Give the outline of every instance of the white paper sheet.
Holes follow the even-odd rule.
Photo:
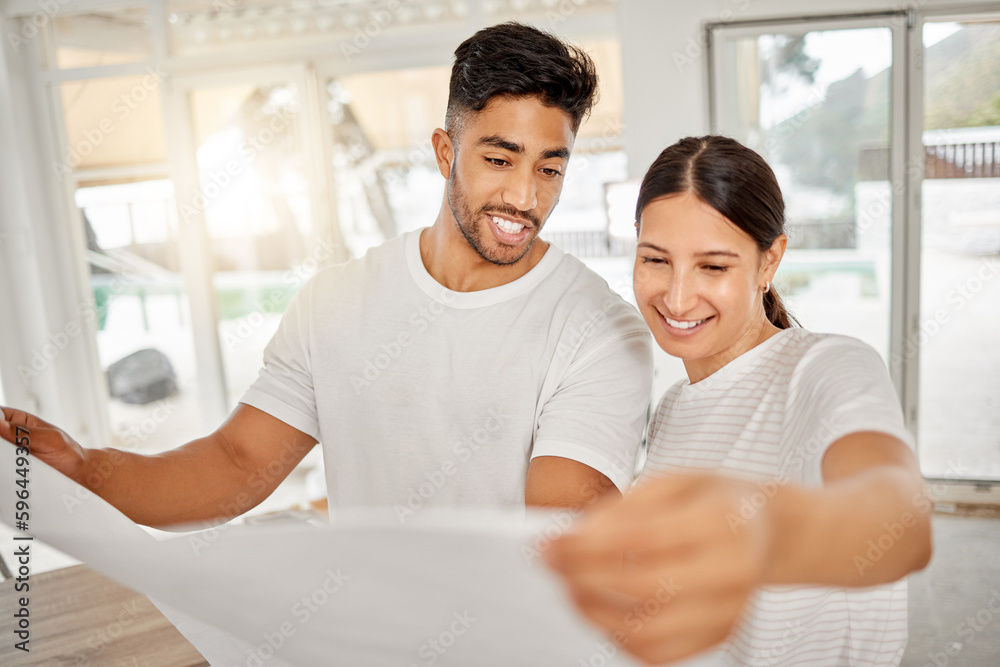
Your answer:
[[[444,666],[511,665],[527,666],[634,665],[618,648],[578,619],[555,578],[525,549],[552,527],[552,518],[490,512],[422,512],[404,525],[380,512],[356,513],[327,525],[224,525],[208,532],[156,539],[108,504],[39,461],[31,459],[29,534],[83,561],[104,574],[151,597],[213,665],[252,667],[256,665]],[[0,513],[4,522],[14,526],[13,487],[0,490]],[[11,457],[4,457],[2,480],[12,480]]]

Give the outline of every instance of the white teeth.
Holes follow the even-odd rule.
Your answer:
[[[682,329],[689,329],[699,325],[707,320],[707,318],[699,321],[679,321],[670,319],[665,317],[665,319],[670,326],[675,328]]]
[[[492,219],[495,224],[502,230],[511,234],[518,234],[526,225],[511,222],[497,216],[493,216]]]

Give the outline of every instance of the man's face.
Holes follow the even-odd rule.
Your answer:
[[[557,108],[545,106],[535,97],[520,98],[494,98],[481,112],[470,114],[465,118],[458,135],[448,180],[447,195],[449,206],[459,229],[472,248],[485,260],[497,265],[515,264],[530,250],[539,232],[558,201],[574,135],[569,115]]]

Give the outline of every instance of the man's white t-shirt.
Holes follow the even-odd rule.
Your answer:
[[[760,483],[762,504],[775,483],[816,487],[822,485],[822,459],[827,448],[836,440],[855,431],[887,432],[913,447],[913,438],[905,427],[899,402],[882,359],[868,344],[845,336],[813,333],[799,328],[785,329],[696,384],[683,380],[667,390],[650,424],[648,457],[639,483],[663,473],[698,468]],[[851,666],[898,665],[907,641],[906,581],[864,589],[804,586],[769,586],[760,588],[750,599],[738,626],[719,650],[709,653],[705,664],[785,667],[794,665]],[[732,520],[737,530],[747,516]]]
[[[421,258],[418,229],[371,249],[364,257],[321,271],[300,289],[264,352],[264,368],[242,400],[322,442],[330,506],[394,506],[401,520],[424,506],[523,506],[528,461],[537,456],[556,456],[576,460],[604,474],[623,492],[631,482],[648,410],[652,371],[650,335],[637,311],[580,261],[551,245],[536,266],[519,279],[496,288],[461,293],[444,288],[427,271]]]

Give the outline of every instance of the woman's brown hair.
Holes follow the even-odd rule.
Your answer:
[[[762,253],[770,248],[777,237],[784,233],[784,201],[774,173],[759,154],[734,140],[723,136],[686,137],[662,151],[648,170],[641,184],[636,209],[636,226],[638,231],[642,212],[649,203],[661,197],[691,192],[725,217],[752,238]],[[765,314],[771,323],[782,330],[799,324],[788,312],[773,286],[762,295]]]

